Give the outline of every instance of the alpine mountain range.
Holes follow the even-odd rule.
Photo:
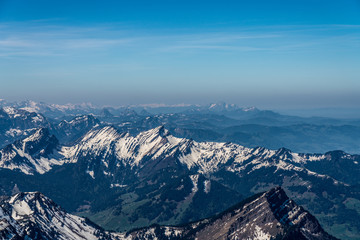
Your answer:
[[[284,115],[271,111],[254,108],[242,108],[232,104],[219,103],[203,106],[197,105],[157,106],[95,107],[89,104],[75,105],[56,105],[30,101],[15,103],[0,101],[0,237],[4,239],[240,239],[360,239],[360,154],[360,119],[308,118]]]

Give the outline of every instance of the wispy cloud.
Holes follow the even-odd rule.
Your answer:
[[[177,46],[172,46],[161,48],[160,51],[168,52],[175,51],[179,51],[188,49],[189,50],[211,50],[230,51],[258,51],[267,50],[264,48],[249,47],[243,46],[236,46],[218,45],[175,45]]]
[[[119,33],[113,32],[104,27],[72,27],[48,25],[43,25],[41,21],[39,22],[32,22],[29,27],[29,24],[10,23],[0,25],[0,56],[21,56],[23,52],[24,56],[48,56],[71,55],[76,54],[77,51],[89,51],[101,49],[107,49],[115,47],[124,46],[132,42],[134,40],[127,36],[119,35]]]
[[[83,38],[79,39],[68,39],[62,42],[62,46],[63,48],[74,49],[85,49],[104,48],[116,46],[123,45],[133,42],[132,41],[131,39],[102,39],[86,38]]]
[[[31,47],[34,45],[30,42],[22,39],[12,38],[5,38],[0,40],[0,48],[20,48],[27,47]]]
[[[240,52],[263,51],[283,51],[296,50],[327,44],[343,42],[350,45],[357,45],[360,35],[359,31],[360,25],[288,25],[247,28],[227,30],[215,29],[211,30],[207,29],[196,33],[179,33],[173,32],[169,33],[163,32],[150,34],[144,29],[125,30],[117,26],[99,26],[81,27],[52,25],[47,21],[38,21],[29,23],[4,23],[0,25],[0,56],[22,56],[26,57],[33,56],[71,56],[75,54],[84,54],[100,50],[109,50],[111,55],[111,50],[140,52],[163,53],[193,52],[214,51]]]
[[[0,57],[35,57],[33,56],[42,57],[47,57],[60,56],[64,56],[64,54],[57,53],[45,51],[33,51],[35,52],[27,51],[9,51],[7,52],[0,52]]]
[[[186,50],[211,50],[234,51],[256,51],[267,50],[263,47],[256,46],[250,43],[253,40],[258,40],[271,39],[281,37],[277,34],[268,34],[230,33],[226,32],[206,33],[199,34],[193,34],[177,35],[168,41],[166,45],[156,49],[165,52],[177,51]]]

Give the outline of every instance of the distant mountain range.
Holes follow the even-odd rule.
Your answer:
[[[233,142],[249,147],[263,146],[270,149],[287,148],[297,152],[322,153],[333,150],[340,150],[352,153],[360,153],[360,119],[340,119],[313,117],[306,118],[284,115],[271,111],[252,108],[242,108],[235,105],[222,103],[202,106],[193,105],[169,106],[132,106],[113,108],[97,108],[90,104],[72,105],[57,105],[28,101],[20,103],[9,103],[2,101],[0,105],[4,107],[0,109],[0,147],[11,143],[15,140],[23,138],[39,127],[47,127],[63,143],[72,142],[76,140],[97,124],[105,126],[112,125],[121,131],[136,134],[163,125],[172,132],[175,136],[183,138],[191,138],[198,141]],[[83,121],[84,126],[78,122]]]
[[[359,154],[360,138],[360,121],[355,119],[301,118],[253,108],[246,109],[226,104],[216,104],[205,106],[172,106],[176,111],[170,112],[169,106],[136,106],[121,109],[107,108],[96,108],[90,105],[61,107],[52,105],[52,113],[40,110],[49,104],[38,105],[34,102],[16,106],[1,102],[0,112],[0,195],[11,195],[20,191],[27,192],[40,191],[61,205],[67,211],[77,215],[87,217],[105,229],[121,232],[154,224],[169,225],[184,224],[218,214],[243,199],[281,185],[289,196],[313,214],[328,232],[341,239],[359,239],[360,229],[360,177]],[[162,231],[163,227],[154,227],[151,231]],[[165,113],[152,113],[158,107]],[[349,150],[350,153],[336,149]],[[302,152],[321,152],[315,154]],[[144,234],[149,232],[142,229]]]
[[[255,107],[241,107],[234,104],[230,104],[223,102],[213,103],[201,105],[197,104],[176,104],[172,105],[160,104],[145,104],[131,105],[109,106],[97,106],[90,103],[72,104],[50,104],[43,102],[37,102],[30,100],[18,102],[9,102],[0,98],[0,107],[11,107],[28,111],[42,114],[50,118],[57,119],[67,116],[85,115],[89,114],[102,115],[105,110],[112,115],[118,116],[127,110],[132,110],[137,113],[143,115],[172,114],[181,113],[192,114],[212,114],[223,115],[228,117],[237,119],[250,118],[262,116],[265,117],[269,116],[278,117],[284,116],[291,117],[287,115],[282,115],[273,111],[267,110],[261,110]],[[293,120],[306,119],[336,119],[336,114],[332,113],[333,117],[325,117],[323,113],[318,115],[315,109],[314,111],[307,110],[312,113],[308,118],[293,117]],[[288,110],[284,112],[293,112],[296,117],[297,110]],[[346,115],[352,116],[348,113],[357,109],[349,109],[347,113]],[[299,110],[300,114],[306,110]],[[343,115],[340,119],[347,119]],[[318,110],[324,112],[326,109]],[[356,114],[352,114],[353,117],[358,115]],[[332,112],[337,111],[334,108]],[[328,108],[327,111],[331,111]]]
[[[287,197],[284,191],[280,188],[274,188],[267,192],[253,196],[241,202],[229,209],[213,217],[180,226],[154,226],[130,231],[126,233],[114,233],[107,232],[88,220],[68,213],[50,199],[38,192],[17,193],[11,197],[0,200],[0,238],[5,239],[62,239],[67,240],[88,239],[103,239],[124,240],[141,239],[145,240],[160,239],[166,239],[170,240],[183,239],[213,240],[218,239],[299,239],[324,240],[332,240],[336,239],[324,231],[315,217]]]

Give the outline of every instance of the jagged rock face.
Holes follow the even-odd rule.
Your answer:
[[[212,218],[176,227],[164,226],[155,226],[131,231],[127,233],[108,233],[85,219],[67,213],[51,200],[38,192],[19,193],[9,198],[0,201],[0,238],[5,239],[102,239],[135,240],[166,239],[170,240],[181,239],[213,240],[228,239],[257,239],[261,240],[272,239],[297,239],[320,240],[336,240],[324,231],[314,217],[287,197],[284,191],[280,188],[276,188],[265,193],[256,195],[236,205],[230,209]]]
[[[50,135],[49,130],[46,128],[39,128],[34,134],[29,137],[22,140],[16,141],[14,144],[15,148],[22,149],[25,154],[28,154],[34,156],[34,158],[46,157],[53,152],[53,150],[57,147],[59,143],[55,136],[54,135]]]
[[[215,220],[213,220],[193,236],[199,239],[269,239],[278,236],[284,236],[297,233],[299,239],[334,239],[325,233],[315,218],[301,207],[297,206],[294,202],[288,198],[282,189],[276,188],[262,195],[253,201],[244,205],[242,208],[238,208],[223,215]]]
[[[18,139],[28,136],[34,132],[34,130],[40,127],[50,127],[51,125],[46,119],[45,117],[40,114],[33,112],[29,112],[25,110],[9,107],[0,108],[0,146],[5,146],[10,143]]]
[[[313,240],[317,239],[328,240],[336,239],[325,232],[321,227],[317,220],[308,212],[287,197],[284,191],[280,188],[274,188],[268,192],[246,200],[230,209],[214,217],[180,227],[162,227],[158,226],[134,231],[128,234],[135,239],[194,239],[203,240],[242,239],[309,239]]]
[[[0,208],[0,238],[3,239],[16,239],[17,235],[18,237],[18,232],[20,228],[21,228],[19,224],[15,223],[17,222],[11,218],[11,214],[9,214],[6,210],[1,207]]]
[[[21,129],[38,128],[39,126],[48,127],[50,126],[49,122],[45,119],[45,117],[40,114],[33,112],[31,112],[24,110],[11,107],[5,107],[0,110],[0,115],[1,123],[6,123],[7,121],[7,125]]]
[[[0,150],[0,167],[4,168],[13,169],[19,170],[26,174],[43,173],[51,169],[51,165],[59,165],[63,163],[63,162],[57,160],[56,154],[58,145],[58,141],[54,135],[50,135],[48,128],[39,128],[35,133],[24,139],[16,141],[14,144],[9,145],[4,148]]]
[[[142,132],[135,136],[131,136],[130,134],[120,133],[113,127],[103,127],[105,128],[93,129],[87,134],[76,144],[68,148],[63,148],[62,152],[65,159],[70,162],[75,162],[86,157],[86,159],[97,159],[100,161],[97,169],[89,165],[88,172],[106,172],[115,173],[117,168],[129,167],[139,174],[146,174],[156,171],[157,169],[176,164],[192,172],[197,172],[201,174],[213,174],[220,171],[225,171],[235,173],[241,176],[264,169],[273,168],[277,171],[295,172],[313,176],[320,178],[337,179],[333,182],[338,182],[339,178],[348,180],[350,181],[349,177],[340,178],[348,174],[336,173],[328,175],[320,171],[322,174],[317,173],[320,165],[322,167],[331,165],[336,156],[317,154],[303,154],[293,153],[289,150],[284,148],[277,150],[271,150],[264,148],[248,148],[232,143],[198,142],[188,139],[178,138],[173,136],[163,127],[154,128],[148,131]],[[341,158],[347,165],[348,171],[355,172],[360,172],[360,166],[356,163],[360,160],[359,156],[348,154]],[[353,177],[349,183],[360,183],[360,178]]]
[[[20,193],[0,202],[0,236],[4,239],[62,239],[66,240],[71,239],[75,240],[82,239],[115,239],[115,237],[105,232],[85,219],[74,215],[68,214],[50,199],[38,192],[31,192],[27,193]]]
[[[69,143],[74,141],[81,137],[94,127],[100,124],[100,121],[97,119],[92,115],[84,115],[76,117],[70,121],[63,120],[56,126],[54,131],[56,135],[62,143]]]
[[[85,205],[92,213],[102,215],[97,219],[102,226],[114,230],[128,230],[141,215],[147,222],[137,223],[139,227],[154,223],[171,224],[200,219],[215,214],[238,201],[243,196],[249,196],[256,192],[263,191],[277,185],[282,185],[289,192],[290,196],[316,214],[326,211],[332,211],[333,216],[340,216],[339,205],[346,213],[345,202],[360,199],[359,194],[347,184],[359,182],[359,174],[344,177],[344,182],[339,181],[339,176],[344,176],[348,172],[359,173],[357,163],[360,159],[359,156],[341,153],[313,154],[298,154],[284,148],[275,151],[264,148],[248,148],[232,143],[200,142],[174,137],[163,126],[134,135],[120,132],[113,127],[94,127],[78,141],[68,146],[57,146],[50,155],[35,150],[32,156],[13,144],[0,152],[9,153],[1,156],[1,168],[17,169],[26,174],[34,174],[33,178],[15,176],[12,172],[2,170],[5,177],[0,178],[3,186],[9,185],[10,192],[16,182],[21,191],[41,190],[62,204],[68,211],[76,211]],[[321,171],[322,167],[337,163],[346,164],[347,172],[337,172],[327,174]],[[129,212],[122,214],[121,208],[134,205]],[[104,215],[102,211],[110,211],[115,216]],[[126,222],[127,226],[113,224],[115,222]],[[23,182],[30,178],[31,187]],[[346,220],[354,223],[356,216]],[[6,176],[12,176],[14,180],[9,181]],[[70,196],[77,196],[70,199],[66,197],[71,192]],[[352,215],[358,216],[354,210]]]
[[[360,179],[341,177],[360,170],[358,162],[360,156],[345,155],[340,157],[329,153],[325,155],[317,154],[299,154],[283,148],[276,151],[263,148],[247,148],[240,145],[230,143],[198,142],[192,140],[174,137],[162,126],[148,131],[142,132],[135,136],[120,133],[113,127],[93,128],[77,142],[67,147],[62,147],[55,159],[59,162],[76,162],[86,156],[87,159],[100,159],[101,170],[107,172],[114,171],[121,166],[127,166],[138,172],[151,172],[154,167],[161,168],[169,164],[180,164],[189,170],[198,172],[202,174],[211,174],[220,170],[235,172],[240,175],[266,168],[274,167],[278,170],[301,172],[310,175],[315,175],[319,177],[328,177],[320,170],[328,166],[332,159],[341,159],[336,163],[330,164],[333,169],[333,165],[345,164],[349,170],[337,171],[330,171],[330,176],[339,180],[345,180],[352,184],[360,183]],[[23,152],[32,156],[36,160],[47,157],[57,143],[55,136],[50,139],[45,138],[41,141],[34,142],[29,140]],[[66,130],[62,132],[71,138],[81,135],[84,130],[95,127],[98,122],[94,117],[84,116],[75,119],[70,122],[63,122],[59,126],[70,129],[69,132],[77,131],[73,136],[67,135]],[[25,140],[12,144],[19,149]],[[88,172],[95,171],[90,163]],[[37,138],[36,133],[26,139]],[[45,151],[39,155],[33,155],[41,150]]]

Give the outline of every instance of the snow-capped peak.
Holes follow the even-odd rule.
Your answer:
[[[85,141],[87,145],[93,145],[91,146],[100,145],[105,145],[108,143],[110,143],[120,137],[120,133],[114,127],[110,126],[107,126],[100,129],[95,129],[91,131],[87,134],[84,137],[81,141],[81,142],[85,143]]]
[[[85,219],[68,213],[50,199],[39,192],[22,192],[15,195],[1,203],[0,204],[1,219],[5,219],[7,224],[6,227],[14,230],[7,235],[19,239],[33,239],[32,236],[37,236],[43,239],[61,239],[66,240],[70,239],[74,240],[83,239],[116,239],[116,237],[111,234],[107,233],[88,224]],[[3,229],[0,229],[0,234]]]
[[[22,140],[24,143],[29,142],[37,142],[44,138],[49,136],[49,130],[46,128],[40,128],[33,133],[33,134],[26,138]]]
[[[161,137],[165,137],[169,136],[169,131],[163,126],[159,126],[159,127],[142,132],[136,137],[139,139],[140,139],[145,142],[153,141],[156,138]]]
[[[3,107],[3,110],[9,115],[15,115],[17,111],[14,107],[6,106],[7,107]]]
[[[174,137],[162,126],[142,132],[135,136],[125,133],[121,133],[115,128],[111,126],[92,129],[80,140],[70,146],[56,147],[56,140],[50,147],[44,145],[44,149],[49,149],[55,154],[44,153],[39,148],[43,142],[39,140],[46,130],[39,130],[33,135],[27,138],[20,144],[9,147],[0,151],[1,160],[0,167],[14,169],[18,169],[26,174],[41,173],[49,171],[53,165],[61,165],[65,163],[74,163],[80,160],[86,161],[89,167],[86,171],[95,179],[98,169],[92,162],[100,160],[105,172],[109,175],[109,169],[116,169],[122,166],[129,166],[133,168],[141,169],[149,163],[169,159],[181,164],[190,170],[205,174],[209,174],[224,168],[228,171],[242,173],[250,173],[262,168],[275,167],[275,171],[282,170],[303,172],[321,177],[326,176],[317,174],[306,169],[303,164],[309,161],[320,161],[328,158],[324,155],[304,154],[293,153],[289,150],[282,148],[278,150],[271,150],[263,148],[248,148],[237,144],[220,142],[197,142],[192,140]],[[20,165],[12,160],[18,155],[23,159]],[[49,136],[45,142],[50,142]]]
[[[44,128],[39,128],[35,133],[24,139],[11,144],[0,150],[0,167],[5,168],[12,169],[16,169],[26,174],[31,174],[38,173],[42,174],[50,170],[53,165],[62,165],[64,162],[62,158],[58,159],[59,157],[57,151],[58,141],[54,135],[50,135],[48,129]]]

